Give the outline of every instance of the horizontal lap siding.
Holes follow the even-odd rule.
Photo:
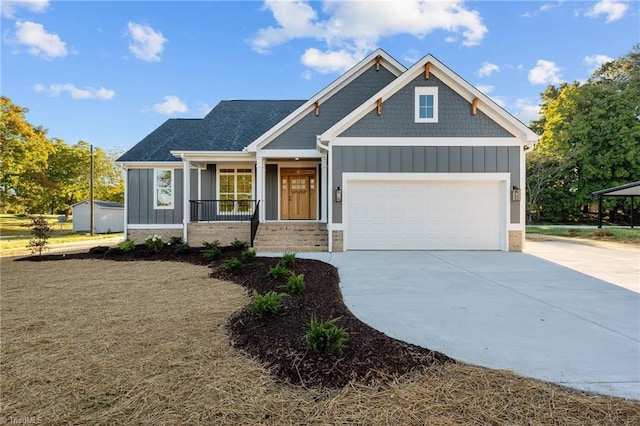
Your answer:
[[[342,186],[342,173],[349,172],[372,173],[477,173],[510,172],[512,184],[517,185],[520,181],[520,147],[515,146],[485,147],[451,146],[337,146],[332,149],[333,161],[333,173],[332,177],[334,186]],[[333,223],[342,223],[342,204],[333,202]],[[511,223],[519,223],[520,212],[518,203],[511,203]]]

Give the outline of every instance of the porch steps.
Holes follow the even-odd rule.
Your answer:
[[[260,223],[254,242],[254,247],[257,252],[317,252],[328,251],[328,237],[326,224],[313,222],[288,222],[284,223]]]

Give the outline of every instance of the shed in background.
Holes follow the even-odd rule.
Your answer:
[[[118,233],[124,231],[124,206],[115,202],[94,200],[94,233],[102,234],[111,233]],[[73,232],[90,232],[90,202],[87,200],[72,205],[73,225]]]

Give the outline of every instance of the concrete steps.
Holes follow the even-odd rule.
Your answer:
[[[280,223],[260,223],[254,243],[254,247],[257,252],[319,252],[328,251],[328,238],[326,224],[314,222],[284,222]]]

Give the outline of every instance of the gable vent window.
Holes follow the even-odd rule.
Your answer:
[[[169,169],[154,169],[154,209],[174,209],[174,177],[173,170]]]
[[[438,123],[438,87],[415,87],[415,123]]]

